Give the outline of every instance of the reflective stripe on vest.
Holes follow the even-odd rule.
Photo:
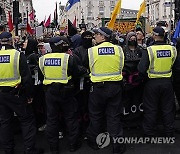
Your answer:
[[[170,57],[172,60],[172,66],[175,60],[177,55],[177,51],[176,51],[175,47],[168,45],[159,45],[161,46],[156,45],[154,46],[152,46],[147,48],[150,62],[149,70],[148,71],[148,75],[150,78],[163,77],[170,77],[172,72],[171,68],[170,66],[169,70],[165,71],[156,71],[155,68],[155,60],[158,60],[156,59],[158,58],[154,59],[156,58],[153,56],[157,56],[155,54],[155,51],[159,50],[159,51],[163,50],[161,51],[166,50],[170,50],[171,52],[171,57]],[[164,57],[162,58],[167,58],[167,60],[170,58]],[[159,67],[157,66],[156,66],[157,68]],[[154,48],[154,52],[153,50]],[[158,48],[159,47],[161,48]]]
[[[101,77],[116,76],[120,75],[120,76],[122,75],[122,71],[124,64],[124,55],[121,47],[113,45],[113,44],[105,42],[104,44],[103,42],[103,45],[96,47],[91,48],[88,50],[89,56],[89,61],[91,72],[91,74],[89,75],[96,77]],[[104,48],[108,47],[112,48],[111,47],[115,49],[115,47],[117,51],[118,48],[119,52],[119,70],[117,72],[103,73],[96,73],[99,71],[95,71],[95,64],[94,51],[92,50],[96,50],[96,52],[99,48],[103,48],[104,46]],[[106,62],[109,63],[107,62],[109,61],[105,61],[104,65]],[[114,52],[116,53],[118,52]],[[99,54],[98,56],[100,56]]]
[[[1,73],[0,78],[0,86],[15,86],[21,82],[21,78],[19,72],[19,64],[20,52],[13,49],[9,50],[1,50],[0,52],[0,56],[10,56],[10,63],[9,61],[8,67],[12,67],[13,69],[13,73],[12,71],[10,75],[9,73],[9,76],[4,76],[4,78],[2,78],[4,74],[2,75]],[[1,64],[1,68],[4,67],[6,68],[7,66],[7,64],[3,63],[0,63]],[[12,62],[13,60],[13,64]]]
[[[62,72],[62,76],[61,78],[53,77],[47,77],[46,74],[44,64],[45,59],[48,58],[54,58],[52,57],[47,57],[48,54],[44,56],[39,59],[39,65],[41,70],[44,75],[44,79],[43,83],[45,83],[46,80],[53,81],[48,83],[48,84],[52,84],[50,83],[54,82],[67,83],[69,78],[67,75],[68,63],[69,56],[68,54],[60,53],[58,53],[62,55],[62,54],[64,55],[63,62],[62,67],[61,65]],[[51,53],[51,55],[53,54],[57,54],[55,53]],[[61,58],[59,57],[53,57],[56,58]],[[48,67],[47,65],[46,67]],[[59,67],[58,65],[57,67]]]

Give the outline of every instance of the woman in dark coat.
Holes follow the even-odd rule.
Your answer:
[[[25,54],[27,58],[27,62],[31,71],[33,83],[34,83],[34,94],[32,106],[33,104],[33,106],[36,119],[37,127],[40,127],[45,125],[46,117],[45,110],[46,112],[45,105],[45,96],[42,83],[41,82],[43,79],[43,77],[41,73],[37,73],[39,72],[38,62],[40,55],[38,54],[38,50],[37,46],[38,44],[37,40],[30,38],[24,42],[24,46],[23,47],[25,51]]]

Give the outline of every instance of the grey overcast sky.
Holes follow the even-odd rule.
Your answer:
[[[38,0],[33,0],[33,7],[34,7],[36,11],[36,15],[39,22],[42,22],[40,21],[44,20],[44,19],[46,15],[46,20],[51,13],[51,19],[52,19],[54,14],[55,6],[56,1],[57,1],[58,4],[61,1],[61,4],[65,5],[68,0]],[[136,9],[138,10],[140,6],[140,4],[144,1],[142,0],[122,0],[122,7],[125,8],[132,9]]]

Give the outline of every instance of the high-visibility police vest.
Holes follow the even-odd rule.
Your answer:
[[[170,45],[154,45],[147,48],[148,52],[149,59],[150,63],[148,71],[147,71],[149,79],[150,78],[167,78],[171,77],[172,73],[172,67],[176,58],[177,54],[176,48]]]
[[[20,82],[21,84],[21,79],[19,71],[19,66],[20,52],[15,50],[16,49],[12,49],[8,50],[0,50],[0,86],[7,86],[14,87],[18,85]]]
[[[58,83],[67,84],[69,79],[67,74],[68,66],[69,54],[61,53],[50,53],[45,55],[41,57],[40,57],[39,61],[39,65],[42,72],[44,76],[44,79],[43,84],[46,85],[53,83],[53,82]]]
[[[113,81],[121,81],[123,78],[122,74],[122,70],[124,66],[124,55],[123,51],[121,47],[108,42],[104,42],[97,46],[88,49],[89,65],[91,73],[90,74],[90,78],[92,82],[96,82]]]

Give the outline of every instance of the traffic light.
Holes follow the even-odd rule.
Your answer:
[[[175,10],[174,8],[175,14],[175,20],[179,20],[180,18],[180,0],[175,0]]]
[[[19,23],[19,1],[13,1],[13,22],[15,25]]]

